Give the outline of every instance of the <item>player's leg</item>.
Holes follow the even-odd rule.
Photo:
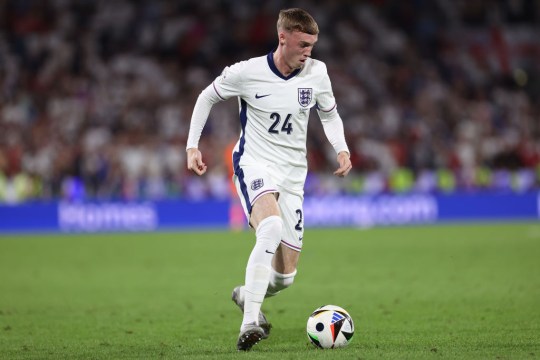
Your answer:
[[[235,182],[241,202],[253,228],[256,232],[256,241],[249,258],[246,268],[245,285],[234,289],[232,299],[242,309],[244,314],[237,346],[239,350],[248,350],[262,338],[267,338],[270,326],[260,310],[268,285],[271,273],[272,259],[281,240],[282,223],[276,198],[277,189],[263,168],[250,166],[241,168],[241,174],[235,178]]]
[[[276,250],[272,263],[271,275],[266,294],[266,297],[274,296],[280,291],[291,286],[294,280],[297,270],[296,270],[300,253],[299,251],[290,248],[282,244],[280,244]],[[244,286],[237,286],[233,292],[233,300],[243,311],[243,307],[245,296],[245,291]]]
[[[297,266],[302,246],[303,232],[303,197],[297,194],[293,194],[285,192],[281,192],[279,197],[278,204],[283,223],[282,239],[273,258],[269,283],[265,297],[273,296],[292,285],[297,271]],[[237,304],[243,304],[244,300],[244,287],[237,287],[233,293],[233,298]],[[263,322],[266,322],[264,315],[261,311],[260,316]]]
[[[273,296],[292,285],[295,277],[302,244],[304,228],[303,219],[303,196],[300,194],[295,194],[282,191],[280,195],[278,203],[283,223],[282,239],[280,245],[277,250],[272,263],[273,268],[268,287],[266,297]]]
[[[268,336],[268,330],[261,327],[260,321],[261,307],[269,284],[272,268],[272,260],[280,242],[282,227],[282,221],[279,215],[279,211],[274,194],[264,194],[253,205],[250,222],[256,231],[256,241],[251,253],[246,267],[243,308],[244,312],[239,338],[237,344],[238,350],[248,350],[260,340]],[[267,323],[266,319],[263,314],[263,321]]]
[[[289,287],[293,284],[297,269],[298,260],[300,255],[300,251],[292,249],[282,244],[280,244],[273,259],[272,270],[269,283],[265,297],[269,297],[277,295],[280,291]]]
[[[281,241],[282,221],[279,215],[279,210],[276,199],[274,194],[264,194],[253,205],[250,221],[256,232],[256,241],[247,263],[244,291],[244,312],[243,325],[249,324],[258,321],[259,312],[267,290],[272,270],[272,260]]]

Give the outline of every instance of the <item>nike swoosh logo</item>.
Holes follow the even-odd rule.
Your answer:
[[[255,97],[257,99],[258,99],[272,95],[270,94],[260,95],[256,94]]]
[[[271,252],[267,250],[264,251],[269,254],[274,254],[274,252]]]

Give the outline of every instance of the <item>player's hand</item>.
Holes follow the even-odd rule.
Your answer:
[[[207,168],[206,164],[202,161],[202,155],[200,151],[196,148],[191,148],[187,150],[187,168],[195,173],[200,176],[204,174],[206,172]]]
[[[352,164],[348,153],[344,151],[343,151],[338,154],[337,159],[338,165],[339,163],[339,167],[334,173],[334,175],[341,177],[345,177],[350,171],[352,168]]]

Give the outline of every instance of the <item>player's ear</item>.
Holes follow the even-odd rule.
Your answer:
[[[281,30],[278,34],[279,43],[280,45],[284,45],[285,43],[285,33],[282,31]]]

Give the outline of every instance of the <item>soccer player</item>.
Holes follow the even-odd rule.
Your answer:
[[[317,110],[326,136],[336,152],[338,167],[334,174],[340,177],[346,176],[352,167],[341,118],[338,114],[330,80],[324,63],[311,58],[311,52],[318,39],[318,25],[309,13],[301,9],[293,8],[280,11],[277,23],[278,47],[267,55],[239,62],[225,69],[199,96],[193,111],[187,145],[187,167],[198,175],[203,175],[207,169],[197,145],[212,107],[216,103],[234,97],[238,98],[241,129],[240,137],[232,153],[234,172],[233,180],[250,225],[255,230],[256,241],[247,263],[244,285],[233,289],[232,299],[244,313],[237,344],[238,350],[249,350],[260,340],[268,337],[271,327],[261,310],[261,306],[265,297],[273,296],[293,284],[303,239],[303,190],[307,172],[306,141],[309,114],[312,107]]]

